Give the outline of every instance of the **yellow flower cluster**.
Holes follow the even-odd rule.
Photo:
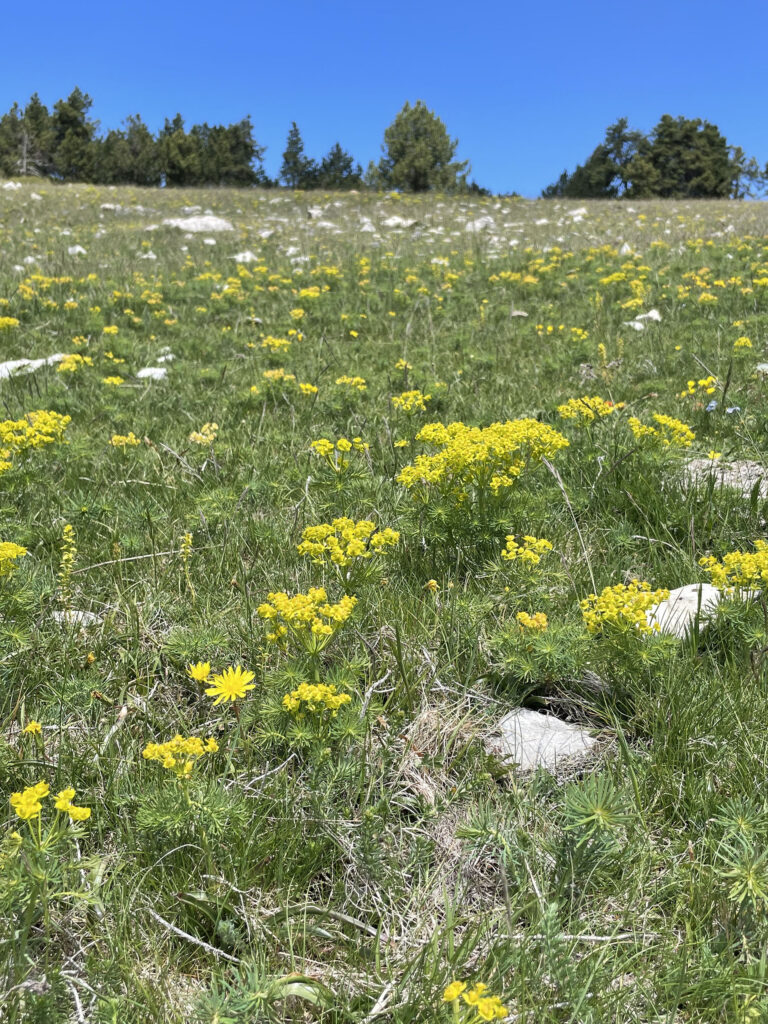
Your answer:
[[[539,564],[542,557],[553,549],[552,543],[548,540],[527,535],[522,538],[522,545],[516,542],[514,535],[507,535],[506,540],[506,545],[501,554],[501,558],[510,561],[520,560],[525,567],[532,567]]]
[[[432,396],[429,394],[424,394],[418,389],[403,392],[391,398],[394,408],[409,414],[419,411],[426,411],[426,403],[430,401]]]
[[[563,420],[575,420],[578,426],[582,426],[592,423],[595,419],[605,417],[624,407],[624,403],[615,404],[598,396],[583,396],[585,397],[569,399],[566,403],[557,406],[557,412]]]
[[[628,424],[636,440],[643,442],[647,441],[667,447],[689,447],[695,439],[695,434],[688,426],[679,420],[663,414],[654,414],[652,418],[657,425],[656,427],[644,424],[636,417],[628,418]]]
[[[62,532],[60,564],[58,577],[60,592],[60,599],[65,608],[69,605],[71,598],[71,579],[77,554],[77,549],[74,529],[71,524],[65,524]]]
[[[313,384],[306,382],[298,382],[296,376],[287,372],[282,368],[263,371],[264,386],[268,393],[274,390],[281,390],[286,387],[291,388],[298,388],[301,393],[307,395],[317,394],[318,388]],[[250,390],[252,394],[257,395],[261,394],[261,388],[257,385],[253,385]]]
[[[41,801],[49,796],[50,790],[48,783],[40,782],[33,786],[25,788],[22,792],[16,792],[11,795],[10,800],[11,806],[18,817],[28,821],[39,817],[42,811],[42,805]],[[54,806],[57,811],[66,812],[72,821],[85,821],[91,816],[91,809],[74,805],[75,790],[70,788],[60,791],[57,795]]]
[[[110,446],[117,447],[139,446],[141,442],[132,431],[125,435],[121,435],[117,434],[113,435],[108,443]]]
[[[377,531],[374,522],[365,520],[355,521],[345,516],[327,523],[306,527],[302,534],[302,540],[298,547],[299,554],[309,555],[316,564],[322,564],[327,561],[342,567],[349,566],[356,559],[369,559],[378,554],[385,553],[387,548],[397,544],[400,536],[398,532],[388,528]]]
[[[193,431],[189,436],[189,440],[193,443],[203,445],[212,444],[217,437],[218,427],[218,423],[205,423],[200,431]]]
[[[116,387],[121,386],[124,382],[124,378],[116,375],[113,375],[102,378],[102,383],[109,386]]]
[[[453,1002],[461,998],[466,1005],[472,1007],[477,1013],[477,1020],[487,1021],[500,1020],[506,1017],[509,1011],[497,996],[486,996],[487,986],[482,983],[478,983],[468,991],[466,982],[456,980],[450,983],[443,992],[443,1002]]]
[[[532,615],[526,612],[522,611],[517,613],[516,619],[520,626],[524,629],[536,632],[545,631],[548,627],[548,619],[546,614],[542,612],[537,612]]]
[[[736,339],[733,346],[734,350],[746,349],[750,349],[753,347],[752,342],[750,338],[746,336],[742,336]]]
[[[180,779],[189,777],[193,770],[197,761],[207,754],[217,752],[219,748],[214,738],[208,738],[205,742],[198,737],[191,737],[185,738],[178,733],[172,740],[160,744],[150,743],[144,748],[142,756],[147,760],[160,762],[163,767],[171,771]]]
[[[227,667],[223,672],[215,674],[210,678],[211,686],[205,690],[206,695],[215,697],[214,706],[229,700],[233,701],[244,698],[247,692],[256,688],[252,682],[255,677],[254,673],[239,666]],[[208,682],[211,671],[211,663],[198,663],[187,666],[187,673],[190,679],[200,682]]]
[[[311,450],[324,459],[333,471],[338,474],[344,473],[349,465],[349,460],[346,456],[352,451],[363,452],[369,450],[369,445],[358,436],[350,440],[344,437],[339,438],[336,442],[323,438],[311,442],[310,446]]]
[[[768,542],[756,539],[754,552],[733,551],[726,554],[721,561],[709,555],[700,559],[699,563],[710,575],[713,585],[723,592],[731,594],[736,590],[749,590],[768,586]]]
[[[335,685],[303,683],[289,694],[284,695],[282,705],[289,713],[294,714],[307,711],[311,713],[327,710],[331,711],[333,717],[336,716],[340,707],[351,702],[351,697],[347,694],[338,694]]]
[[[288,338],[280,338],[268,335],[262,339],[261,346],[263,349],[267,349],[273,353],[284,351],[290,348],[291,342]]]
[[[678,397],[689,397],[703,394],[710,395],[714,395],[721,384],[715,376],[709,376],[696,380],[688,380],[686,383],[686,389],[680,392]]]
[[[0,319],[0,330],[8,329],[19,326],[20,321],[16,317],[2,316]]]
[[[341,386],[345,386],[363,393],[367,388],[367,384],[364,378],[359,376],[353,376],[343,375],[336,379],[335,384]]]
[[[648,582],[633,580],[629,585],[619,584],[613,586],[605,587],[599,596],[593,593],[579,603],[586,628],[590,633],[597,634],[607,629],[636,631],[641,634],[647,634],[659,629],[657,622],[652,626],[648,624],[646,613],[651,607],[669,598],[669,591],[665,589],[651,590]]]
[[[268,600],[258,607],[257,614],[262,618],[273,623],[276,629],[267,635],[267,641],[274,642],[282,640],[290,631],[307,650],[314,652],[321,650],[350,617],[357,603],[356,597],[345,596],[336,604],[329,604],[325,588],[309,588],[308,593],[291,596],[284,592],[268,593]]]
[[[65,431],[71,420],[71,416],[65,416],[50,411],[38,410],[25,414],[21,419],[0,421],[0,473],[11,468],[13,457],[26,451],[39,448],[47,444],[63,441]]]
[[[84,366],[94,366],[93,358],[87,356],[83,356],[77,353],[67,354],[59,363],[57,367],[57,373],[71,372],[73,373]]]
[[[543,457],[552,457],[569,443],[563,435],[546,424],[528,418],[490,424],[487,428],[469,427],[460,421],[445,425],[439,422],[425,425],[415,438],[440,450],[435,455],[421,455],[399,473],[398,482],[409,488],[426,488],[432,484],[460,495],[467,495],[471,488],[489,488],[495,494],[505,487],[512,486],[524,471],[540,462]]]
[[[27,549],[12,542],[0,542],[0,577],[8,576],[12,574],[17,567],[16,560],[27,555],[28,553]]]

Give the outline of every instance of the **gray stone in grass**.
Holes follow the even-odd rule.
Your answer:
[[[51,613],[51,617],[58,625],[74,625],[85,627],[99,625],[103,622],[102,616],[96,613],[85,610],[68,609],[66,610],[55,611]]]
[[[488,753],[499,758],[503,763],[517,765],[520,770],[532,770],[538,767],[554,770],[565,762],[571,763],[585,758],[597,741],[583,727],[563,721],[553,716],[522,708],[512,711],[503,717],[492,732],[486,737],[485,746]]]
[[[746,460],[736,460],[728,463],[701,458],[689,460],[684,467],[685,475],[695,483],[707,481],[711,475],[717,485],[734,489],[746,497],[750,496],[755,486],[759,485],[758,493],[761,498],[768,497],[768,469],[757,462]]]

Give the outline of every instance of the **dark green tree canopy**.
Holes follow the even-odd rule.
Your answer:
[[[283,154],[283,159],[278,178],[288,187],[294,189],[309,189],[317,186],[318,167],[315,161],[306,156],[300,130],[294,120],[289,131],[286,142],[286,148]]]
[[[464,191],[467,187],[468,162],[453,161],[459,140],[451,139],[443,122],[420,99],[413,107],[407,102],[384,134],[383,155],[373,175],[382,187],[418,192],[431,190]]]
[[[648,137],[630,128],[625,117],[608,127],[604,140],[582,165],[578,165],[572,173],[564,172],[556,182],[546,188],[542,194],[545,198],[561,196],[572,198],[643,198],[654,197],[677,198],[738,198],[759,191],[762,176],[755,160],[747,158],[740,147],[729,147],[727,141],[716,126],[700,119],[674,118],[665,113]]]

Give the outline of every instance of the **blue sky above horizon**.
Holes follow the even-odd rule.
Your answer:
[[[459,139],[458,158],[470,160],[475,181],[496,192],[516,191],[531,197],[590,153],[610,123],[625,115],[632,126],[648,132],[663,113],[703,118],[718,125],[731,144],[740,145],[763,165],[768,161],[768,132],[763,103],[768,83],[768,64],[758,53],[768,27],[768,3],[750,0],[728,6],[720,0],[654,0],[624,7],[613,0],[555,0],[539,5],[491,0],[475,8],[432,0],[375,5],[338,0],[299,0],[287,5],[239,0],[215,8],[199,0],[178,4],[79,1],[69,6],[40,0],[3,12],[4,49],[0,74],[0,112],[36,92],[49,107],[77,84],[95,100],[91,113],[105,129],[119,127],[126,115],[138,112],[154,131],[178,111],[188,123],[229,123],[251,114],[257,141],[266,146],[265,169],[276,175],[290,122],[298,122],[308,155],[320,158],[337,139],[363,165],[380,157],[383,132],[405,101],[421,99],[443,119],[451,135]]]

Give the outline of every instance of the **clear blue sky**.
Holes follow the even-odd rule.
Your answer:
[[[379,157],[383,131],[406,100],[424,99],[459,140],[458,157],[471,159],[474,179],[495,191],[517,191],[529,197],[588,155],[610,122],[626,115],[632,126],[649,131],[663,113],[706,118],[764,165],[768,159],[768,63],[764,52],[768,29],[767,0],[650,0],[625,4],[610,0],[487,1],[483,3],[322,0],[201,2],[136,2],[36,0],[3,4],[0,110],[36,91],[49,107],[77,84],[94,98],[92,114],[104,128],[118,127],[126,115],[139,112],[154,131],[178,111],[188,122],[228,123],[251,113],[258,141],[267,146],[266,170],[276,174],[291,120],[298,121],[309,156],[321,157],[337,139],[363,164]]]

